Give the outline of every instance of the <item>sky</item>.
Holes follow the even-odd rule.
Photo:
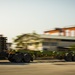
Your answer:
[[[57,27],[64,27],[71,26],[71,25],[75,26],[75,0],[0,0],[0,34],[2,34],[6,37],[8,37],[8,41],[11,42],[13,38],[14,38],[18,35],[26,33],[31,33],[35,31],[35,32],[39,34],[43,34],[44,32],[45,31],[53,29]]]

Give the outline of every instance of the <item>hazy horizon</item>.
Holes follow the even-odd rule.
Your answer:
[[[74,25],[75,27],[75,0],[0,0],[0,34],[2,34],[7,37],[8,37],[8,41],[11,42],[12,40],[12,38],[14,38],[18,35],[25,33],[30,33],[34,31],[38,33],[38,34],[42,34],[44,31],[52,29],[58,27],[66,27],[72,25]]]

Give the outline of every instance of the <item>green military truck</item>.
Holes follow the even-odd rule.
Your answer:
[[[0,36],[0,59],[7,59],[11,62],[20,63],[24,63],[22,62],[26,63],[30,63],[28,62],[33,61],[33,59],[30,53],[26,52],[22,53],[21,52],[17,52],[9,51],[7,47],[7,38],[2,36]]]
[[[45,51],[41,52],[32,51],[32,54],[29,50],[29,53],[28,51],[26,52],[22,52],[20,51],[14,52],[11,50],[9,51],[7,47],[7,38],[2,36],[0,36],[0,59],[7,59],[11,62],[20,63],[31,63],[29,62],[33,61],[33,56],[34,54],[35,58],[40,57],[38,58],[45,57],[49,57],[50,55],[50,58],[60,59],[64,59],[66,61],[75,61],[75,51],[69,50],[69,49],[68,47],[66,51],[55,51],[51,52],[53,51],[47,51],[49,52]]]

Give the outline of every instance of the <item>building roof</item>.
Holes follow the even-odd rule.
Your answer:
[[[75,40],[75,37],[73,36],[60,36],[56,35],[44,34],[40,34],[41,39],[42,38],[53,39],[58,39],[71,40]]]

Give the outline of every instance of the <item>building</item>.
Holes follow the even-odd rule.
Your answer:
[[[52,50],[50,51],[56,50],[63,49],[73,46],[71,45],[75,45],[75,37],[67,36],[62,36],[52,35],[44,34],[39,36],[43,39],[42,44],[43,51],[44,50]]]
[[[28,46],[29,49],[32,50],[36,50],[34,51],[41,50],[39,51],[44,50],[48,50],[53,51],[62,49],[63,50],[67,48],[73,46],[71,45],[75,45],[75,37],[65,36],[49,35],[47,34],[41,34],[40,37],[40,39],[42,39],[41,43],[40,41],[33,42],[35,43],[30,43]]]
[[[42,35],[42,37],[43,39],[47,39],[45,41],[47,41],[47,42],[45,42],[43,43],[43,47],[45,47],[46,49],[50,49],[50,50],[59,50],[59,49],[62,49],[62,50],[67,48],[70,47],[75,44],[75,26],[68,26],[68,27],[63,27],[63,28],[56,28],[52,30],[47,30],[47,31],[44,31],[44,33],[45,35]],[[48,41],[47,40],[48,40]]]
[[[35,35],[31,33],[32,34],[25,34],[22,36],[21,37],[21,41],[22,43],[19,42],[17,43],[15,44],[18,44],[18,46],[19,47],[20,47],[24,49],[34,50],[37,51],[48,50],[53,51],[62,49],[63,50],[67,48],[73,46],[71,45],[75,45],[75,37],[69,36],[61,36],[57,35],[43,34],[35,34]],[[19,45],[18,43],[21,43]]]
[[[45,34],[51,34],[49,35],[56,34],[57,32],[58,35],[69,36],[75,36],[75,26],[69,26],[69,27],[57,28],[56,28],[52,30],[44,31]]]

